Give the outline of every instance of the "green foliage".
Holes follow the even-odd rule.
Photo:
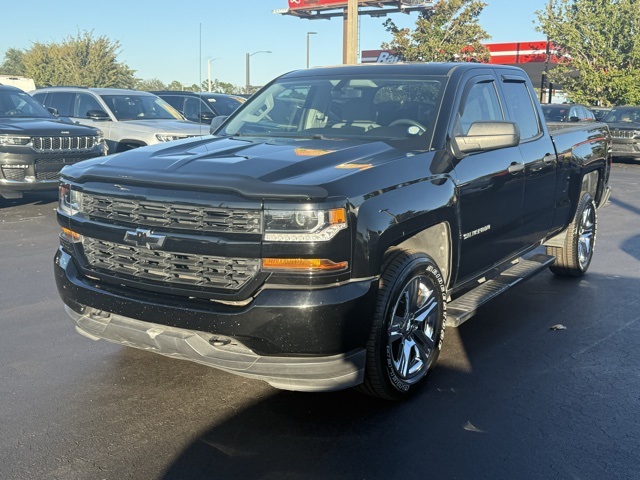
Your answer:
[[[562,84],[563,89],[573,101],[593,105],[600,104],[605,106],[625,104],[640,104],[640,9],[640,0],[556,0],[552,8],[536,12],[539,20],[538,30],[545,34],[554,46],[566,54],[564,61],[549,72],[551,81]]]
[[[24,57],[25,51],[18,49],[13,48],[9,48],[5,53],[5,57],[3,62],[0,66],[0,75],[7,75],[24,76],[25,68],[23,59]]]
[[[97,87],[133,88],[135,83],[134,71],[124,64],[117,61],[120,45],[118,41],[112,41],[104,36],[95,38],[92,33],[86,31],[74,37],[68,36],[60,43],[47,43],[35,42],[29,50],[25,51],[23,56],[24,70],[24,75],[34,79],[35,83],[40,86],[72,85],[76,86]]]
[[[244,87],[239,87],[230,83],[226,82],[222,82],[216,78],[215,81],[212,81],[212,91],[221,93],[230,94],[242,93]],[[205,81],[205,86],[207,86],[207,81]]]
[[[136,80],[135,89],[143,91],[156,91],[165,90],[166,88],[163,82],[156,78],[146,80],[138,79]]]
[[[415,30],[405,29],[399,29],[391,19],[387,20],[383,25],[394,36],[390,42],[382,44],[382,48],[394,51],[408,61],[434,62],[447,61],[489,61],[489,52],[481,42],[491,38],[478,22],[479,16],[487,3],[477,0],[440,0],[435,5],[434,9],[422,12],[417,20]]]

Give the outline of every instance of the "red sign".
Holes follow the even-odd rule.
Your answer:
[[[342,0],[288,0],[289,9],[293,10],[298,9],[304,9],[325,8],[329,7],[333,8],[337,8],[337,5],[347,5],[348,1]]]
[[[314,10],[347,7],[348,0],[288,0],[289,10]],[[398,4],[398,0],[379,0],[374,3],[378,5],[383,4]],[[400,3],[408,5],[419,4],[428,2],[416,2],[416,0],[402,0]],[[359,0],[359,3],[371,2],[371,0]]]

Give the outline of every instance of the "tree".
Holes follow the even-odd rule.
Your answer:
[[[147,80],[137,79],[135,88],[139,90],[146,91],[160,91],[168,89],[163,82],[156,78]]]
[[[24,76],[25,71],[24,60],[24,55],[25,51],[23,50],[13,48],[9,48],[5,53],[5,57],[3,62],[0,66],[0,74],[7,75]]]
[[[415,30],[398,28],[390,18],[383,24],[394,37],[390,42],[382,44],[382,48],[390,50],[403,57],[407,61],[489,61],[489,51],[481,42],[491,38],[479,24],[478,19],[486,3],[478,0],[440,0],[435,4],[434,9],[421,12],[416,22]]]
[[[212,81],[212,91],[215,92],[229,94],[241,93],[242,87],[237,86],[230,83],[224,82],[216,79]],[[208,82],[206,81],[203,83],[203,87],[208,90]]]
[[[92,33],[86,31],[74,37],[68,36],[60,43],[34,43],[31,48],[24,53],[23,58],[25,75],[34,79],[35,83],[40,86],[51,85],[67,85],[95,87],[133,88],[135,84],[134,71],[125,64],[117,61],[120,45],[118,41],[111,41],[107,36],[94,37]]]
[[[539,22],[538,30],[545,34],[555,48],[565,55],[562,61],[548,73],[552,82],[562,84],[563,89],[574,102],[597,105],[640,104],[640,32],[640,0],[556,0],[556,4],[546,10],[536,12]]]

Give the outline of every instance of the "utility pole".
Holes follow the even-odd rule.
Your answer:
[[[316,32],[307,32],[306,43],[306,68],[308,69],[310,66],[310,35],[315,35],[318,33]]]
[[[343,64],[357,64],[358,32],[358,0],[348,0],[347,8],[345,12],[344,26],[345,50],[343,53]]]

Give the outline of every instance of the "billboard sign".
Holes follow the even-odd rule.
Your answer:
[[[346,8],[349,0],[288,0],[288,5],[290,10],[316,10],[325,9]],[[359,0],[359,4],[365,5],[369,4],[373,4],[377,6],[388,5],[416,6],[426,4],[433,4],[433,1],[415,0],[378,0],[374,1],[370,0]]]

